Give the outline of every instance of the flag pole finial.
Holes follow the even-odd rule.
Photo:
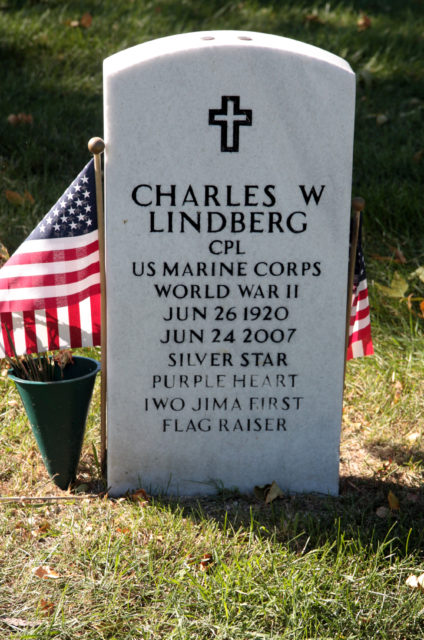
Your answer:
[[[355,212],[362,212],[365,208],[365,202],[364,198],[360,197],[354,197],[352,200],[352,207]]]
[[[104,151],[105,147],[105,143],[103,139],[99,137],[94,137],[89,140],[88,144],[88,148],[90,152],[94,155],[98,155],[102,153]]]

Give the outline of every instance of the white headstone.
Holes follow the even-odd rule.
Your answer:
[[[355,76],[345,61],[321,49],[277,36],[249,32],[219,31],[177,35],[133,47],[105,60],[105,143],[106,259],[108,314],[108,483],[114,495],[141,486],[150,491],[188,495],[214,492],[219,485],[252,492],[254,486],[276,481],[284,491],[337,493],[342,399],[355,85]]]

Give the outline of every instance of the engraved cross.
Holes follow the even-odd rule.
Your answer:
[[[239,152],[239,130],[240,126],[252,126],[252,110],[248,109],[240,109],[240,96],[222,96],[221,109],[209,109],[209,125],[217,125],[221,127],[221,152]]]

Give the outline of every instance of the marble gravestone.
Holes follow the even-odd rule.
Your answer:
[[[107,363],[108,484],[113,496],[140,487],[152,492],[185,495],[212,493],[220,486],[251,492],[254,486],[276,481],[284,491],[338,494],[339,445],[342,402],[355,89],[355,77],[348,64],[335,55],[306,44],[276,36],[250,32],[218,31],[185,34],[155,40],[120,52],[104,61],[106,250],[108,342]]]

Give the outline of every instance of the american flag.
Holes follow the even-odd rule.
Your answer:
[[[6,325],[13,340],[17,354],[100,345],[100,276],[94,163],[92,159],[29,236],[0,270],[0,357],[12,354],[7,335]]]
[[[362,226],[362,218],[360,222],[356,255],[355,269],[353,287],[348,346],[346,358],[347,360],[358,357],[371,355],[374,353],[371,334],[370,311],[364,258],[362,250],[361,234]]]

